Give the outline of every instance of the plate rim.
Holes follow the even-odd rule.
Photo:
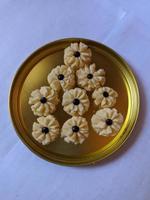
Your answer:
[[[129,64],[125,61],[123,57],[119,55],[116,51],[111,48],[107,46],[102,43],[98,42],[94,40],[84,38],[80,38],[76,37],[77,38],[66,38],[60,39],[53,41],[41,46],[40,48],[34,50],[21,64],[16,71],[15,76],[14,74],[13,78],[9,91],[9,97],[8,101],[9,115],[15,131],[18,136],[21,140],[30,150],[32,152],[43,159],[53,163],[68,166],[74,166],[89,165],[94,164],[103,160],[115,153],[116,151],[122,147],[131,134],[133,130],[138,119],[140,107],[140,98],[139,89],[136,77],[131,68]],[[108,153],[102,157],[95,159],[83,162],[84,161],[70,162],[62,161],[48,158],[46,155],[41,154],[31,147],[20,134],[17,126],[13,118],[13,114],[11,101],[12,97],[13,89],[17,78],[20,72],[26,63],[33,57],[38,53],[49,46],[50,45],[54,45],[58,43],[65,42],[65,41],[70,42],[85,42],[86,43],[90,42],[96,45],[96,44],[99,45],[104,48],[107,49],[110,54],[115,56],[115,58],[121,62],[126,68],[131,76],[134,83],[134,87],[136,90],[136,98],[137,104],[136,111],[134,119],[132,123],[132,127],[130,129],[127,134],[125,134],[126,137],[117,145],[116,145],[114,149],[110,150],[112,151]]]

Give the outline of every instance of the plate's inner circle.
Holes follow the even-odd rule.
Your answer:
[[[46,150],[48,152],[56,154],[62,156],[62,155],[72,157],[76,156],[78,157],[82,156],[82,157],[95,152],[101,149],[114,140],[116,136],[112,137],[106,137],[100,136],[94,132],[91,126],[91,116],[97,111],[93,103],[92,99],[90,99],[90,108],[88,112],[83,116],[88,120],[89,126],[89,136],[82,145],[78,145],[70,144],[66,143],[62,138],[59,138],[54,142],[46,146],[42,146],[42,145],[36,142],[32,136],[32,125],[34,121],[36,121],[37,117],[33,115],[29,104],[28,103],[29,97],[32,91],[48,84],[47,80],[47,76],[50,72],[53,67],[63,64],[63,47],[54,52],[51,52],[45,57],[39,60],[36,64],[32,66],[30,71],[26,77],[20,91],[20,115],[21,121],[25,131],[29,138],[34,143],[41,148]],[[111,87],[118,92],[119,96],[118,96],[116,105],[114,106],[118,111],[122,113],[125,120],[128,109],[128,97],[126,80],[119,66],[119,62],[117,63],[116,59],[107,54],[104,50],[98,48],[94,48],[94,46],[90,46],[92,53],[92,62],[97,64],[97,69],[102,68],[106,71],[106,82],[105,86]],[[61,102],[56,112],[54,115],[62,126],[65,121],[71,117],[62,110]],[[60,96],[62,100],[62,93]]]

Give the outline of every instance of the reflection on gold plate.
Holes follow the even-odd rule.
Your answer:
[[[77,38],[69,38],[67,39],[59,40],[48,44],[34,52],[20,67],[13,81],[10,94],[10,98],[9,100],[11,117],[16,131],[23,142],[35,153],[46,160],[57,163],[67,165],[79,165],[95,163],[97,161],[101,160],[111,154],[119,148],[127,138],[131,132],[137,119],[139,108],[139,94],[136,81],[127,63],[116,53],[111,49],[99,43],[90,40]],[[62,138],[60,138],[46,146],[43,146],[35,141],[31,135],[33,122],[38,118],[34,116],[28,103],[29,97],[32,91],[45,85],[48,85],[47,80],[47,76],[53,67],[57,65],[63,64],[63,60],[64,48],[70,45],[71,42],[78,42],[82,41],[90,47],[92,51],[92,62],[96,63],[97,66],[106,70],[106,84],[104,85],[111,87],[117,91],[119,95],[115,106],[123,115],[125,119],[122,128],[116,136],[112,137],[106,137],[100,136],[94,132],[90,124],[91,115],[96,111],[92,105],[89,111],[84,115],[89,122],[90,130],[89,136],[82,145],[75,145],[64,142]],[[54,114],[55,115],[61,126],[70,116],[65,113],[60,105]]]

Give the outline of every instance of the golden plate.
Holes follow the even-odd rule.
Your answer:
[[[130,134],[136,122],[139,110],[139,94],[137,84],[133,74],[125,61],[116,53],[111,49],[97,42],[85,39],[75,38],[69,38],[56,41],[48,44],[39,49],[30,56],[20,67],[13,81],[10,93],[10,98],[9,100],[11,117],[16,131],[21,139],[29,148],[32,151],[39,156],[49,161],[60,164],[69,165],[82,165],[94,163],[101,160],[116,151],[124,142]],[[31,134],[32,130],[32,123],[38,118],[34,116],[28,103],[28,99],[30,95],[31,91],[45,85],[48,85],[47,80],[47,75],[55,65],[63,64],[63,55],[64,49],[72,42],[79,42],[81,41],[88,45],[92,50],[93,57],[92,58],[95,63],[106,71],[106,85],[115,89],[119,94],[115,107],[122,113],[125,119],[122,128],[116,136],[112,137],[106,137],[100,136],[93,131],[89,122],[90,129],[90,133],[88,139],[81,145],[75,145],[66,143],[60,138],[56,140],[57,141],[46,146],[42,146],[34,140]],[[70,116],[65,113],[60,105],[55,115],[61,126]],[[91,106],[89,111],[85,116],[90,123],[91,114],[95,112],[94,108]]]

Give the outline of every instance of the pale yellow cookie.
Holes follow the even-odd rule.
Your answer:
[[[89,135],[89,131],[88,124],[85,118],[78,116],[79,117],[75,116],[65,122],[62,127],[61,133],[61,137],[65,139],[63,140],[66,141],[68,143],[78,144],[82,144],[88,136]]]
[[[58,136],[60,131],[59,129],[59,125],[58,121],[53,117],[55,116],[49,115],[45,117],[42,117],[44,116],[37,118],[37,122],[34,122],[33,124],[32,131],[32,135],[34,139],[43,145],[46,145],[54,141],[55,141]]]
[[[58,91],[62,88],[65,91],[74,87],[75,85],[75,76],[71,68],[69,68],[65,65],[60,65],[62,66],[57,66],[53,69],[52,70],[49,74],[47,78],[48,82],[50,85],[50,87],[57,91]]]
[[[102,136],[112,136],[116,135],[119,131],[122,125],[123,121],[123,115],[120,113],[114,108],[112,109],[108,108],[104,108],[99,110],[92,116],[91,120],[93,129],[95,130],[95,132]]]
[[[90,103],[87,95],[85,90],[84,89],[76,88],[75,89],[71,89],[67,91],[63,94],[62,104],[64,111],[68,113],[68,114],[73,116],[76,115],[80,115],[80,116],[84,114],[87,110],[88,111]]]
[[[71,43],[71,45],[64,50],[64,62],[65,64],[73,69],[77,69],[81,67],[84,67],[85,64],[89,64],[91,61],[92,53],[90,48],[85,44],[81,42],[79,43]]]
[[[116,103],[116,98],[118,97],[118,93],[116,91],[109,87],[100,87],[102,88],[95,89],[92,95],[92,97],[94,100],[95,105],[99,106],[99,108],[113,107]]]
[[[99,87],[104,85],[105,83],[105,73],[104,69],[100,69],[96,71],[96,66],[94,62],[93,64],[89,65],[85,65],[85,67],[81,68],[76,72],[77,78],[77,82],[78,86],[82,87],[83,88],[88,91],[92,91],[97,88],[99,88]]]
[[[33,110],[34,115],[39,116],[46,116],[50,114],[50,113],[54,113],[56,109],[56,106],[59,102],[58,96],[56,92],[51,88],[47,86],[44,86],[39,89],[34,90],[31,94],[30,98],[29,99],[29,103],[31,106],[32,112]]]

